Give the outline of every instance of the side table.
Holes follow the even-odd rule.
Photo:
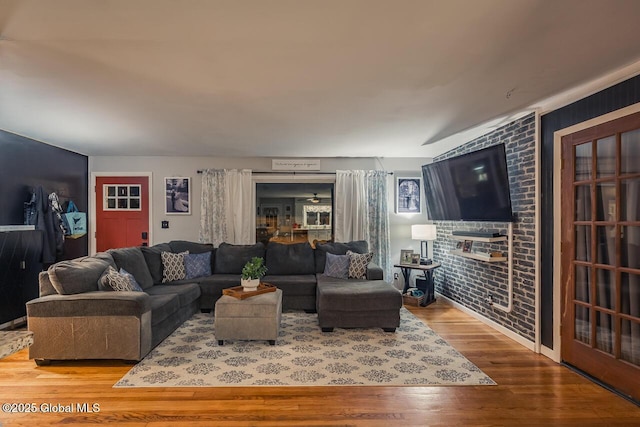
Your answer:
[[[423,307],[435,302],[435,296],[433,276],[433,271],[441,265],[438,263],[433,263],[429,265],[411,264],[395,264],[393,267],[400,268],[404,278],[404,282],[403,295],[409,287],[411,274],[412,270],[418,270],[423,272],[424,280],[426,283],[425,289],[421,289],[426,295],[424,302],[420,305]]]

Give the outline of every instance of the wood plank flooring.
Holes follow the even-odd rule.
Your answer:
[[[640,408],[544,357],[535,354],[457,309],[439,301],[427,307],[407,307],[497,382],[498,386],[382,387],[316,387],[115,389],[111,386],[133,366],[120,362],[65,362],[39,368],[29,359],[27,349],[0,360],[0,403],[32,404],[39,409],[57,410],[60,406],[72,405],[74,412],[24,413],[17,414],[0,412],[0,427],[61,425],[76,426],[111,424],[125,427],[200,426],[536,426],[640,426]],[[79,412],[77,404],[99,405],[99,412]]]

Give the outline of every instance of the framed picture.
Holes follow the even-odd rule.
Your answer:
[[[165,214],[172,215],[191,215],[190,202],[190,183],[191,177],[165,177],[165,189],[166,195]]]
[[[456,245],[456,249],[458,250],[462,250],[463,246],[463,241],[457,241]]]
[[[396,177],[395,213],[402,214],[417,214],[421,213],[422,179],[419,177]]]
[[[411,264],[420,264],[420,254],[419,254],[415,253],[417,254],[412,254]]]
[[[465,240],[463,244],[463,252],[471,252],[473,241],[471,240]]]
[[[401,252],[400,259],[400,263],[403,264],[411,264],[412,260],[413,250],[407,249],[402,249]]]

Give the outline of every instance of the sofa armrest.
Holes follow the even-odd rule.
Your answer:
[[[69,295],[49,295],[29,301],[26,305],[28,317],[71,317],[94,316],[131,316],[140,317],[151,310],[150,296],[143,292],[120,292],[95,291]]]
[[[383,280],[384,276],[382,268],[373,262],[370,262],[367,267],[366,278],[369,280]]]
[[[84,293],[68,295],[48,295],[30,301],[26,304],[28,328],[34,335],[34,343],[29,348],[29,357],[39,363],[50,360],[106,359],[140,360],[152,349],[151,304],[150,296],[143,292],[123,292],[93,291]]]

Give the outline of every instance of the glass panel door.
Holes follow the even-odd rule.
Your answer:
[[[640,113],[563,137],[562,148],[564,167],[562,171],[562,211],[571,214],[562,216],[562,282],[563,286],[562,353],[563,360],[627,394],[640,399],[640,281],[640,165]]]

